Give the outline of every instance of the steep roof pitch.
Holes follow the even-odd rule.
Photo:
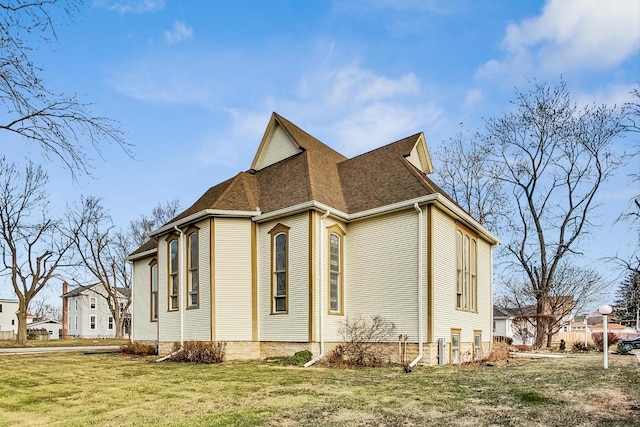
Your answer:
[[[273,113],[251,166],[251,169],[208,189],[196,202],[165,225],[170,224],[206,210],[260,211],[266,213],[311,201],[319,202],[346,213],[355,213],[437,193],[453,201],[449,196],[425,175],[432,172],[432,166],[423,133],[419,133],[350,159],[332,149],[280,115]],[[152,249],[151,243],[144,245],[132,254],[138,254]]]

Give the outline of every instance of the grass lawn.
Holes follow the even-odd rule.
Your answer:
[[[539,426],[620,426],[640,425],[640,366],[634,357],[610,355],[609,370],[602,369],[602,355],[575,356],[562,359],[513,359],[495,366],[451,366],[418,368],[406,375],[400,366],[360,370],[314,367],[308,369],[253,363],[226,363],[219,365],[194,365],[169,362],[157,363],[121,354],[50,353],[50,354],[0,356],[0,425],[123,426],[336,425]]]

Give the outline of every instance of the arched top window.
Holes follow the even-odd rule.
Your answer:
[[[289,251],[289,227],[278,223],[269,233],[271,236],[271,256],[272,260],[271,264],[272,278],[271,292],[272,296],[272,314],[288,312],[288,271],[289,259],[288,255]]]

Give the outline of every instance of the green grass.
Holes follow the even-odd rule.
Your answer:
[[[342,425],[529,426],[551,425],[612,426],[637,425],[640,415],[640,367],[633,356],[611,356],[609,370],[602,369],[602,356],[585,356],[560,359],[511,360],[496,366],[454,366],[419,368],[406,375],[401,367],[363,369],[305,368],[255,363],[226,363],[219,365],[195,365],[170,362],[159,363],[118,354],[53,353],[49,354],[0,356],[0,425],[119,426],[179,426]]]

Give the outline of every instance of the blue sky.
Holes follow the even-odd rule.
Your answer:
[[[116,147],[105,147],[102,159],[95,159],[93,177],[75,184],[59,164],[50,164],[52,204],[61,204],[82,194],[100,197],[119,226],[149,211],[158,203],[179,197],[183,209],[196,200],[207,188],[249,168],[272,111],[276,111],[343,154],[353,156],[423,130],[431,152],[458,132],[460,122],[471,131],[483,127],[483,117],[495,117],[509,109],[515,86],[525,89],[530,78],[556,83],[562,75],[578,103],[624,104],[633,85],[640,80],[640,2],[634,0],[599,1],[595,0],[510,1],[476,0],[311,0],[239,1],[93,0],[71,21],[57,21],[58,42],[34,52],[34,59],[44,67],[48,84],[56,91],[79,94],[80,99],[94,103],[93,112],[118,120],[137,158],[131,160]],[[601,257],[627,253],[637,242],[637,231],[629,232],[629,226],[612,222],[639,190],[625,175],[640,170],[637,158],[602,194],[599,215],[595,222],[602,226],[589,241],[587,259],[594,262]],[[637,136],[620,141],[621,149],[638,143]]]

